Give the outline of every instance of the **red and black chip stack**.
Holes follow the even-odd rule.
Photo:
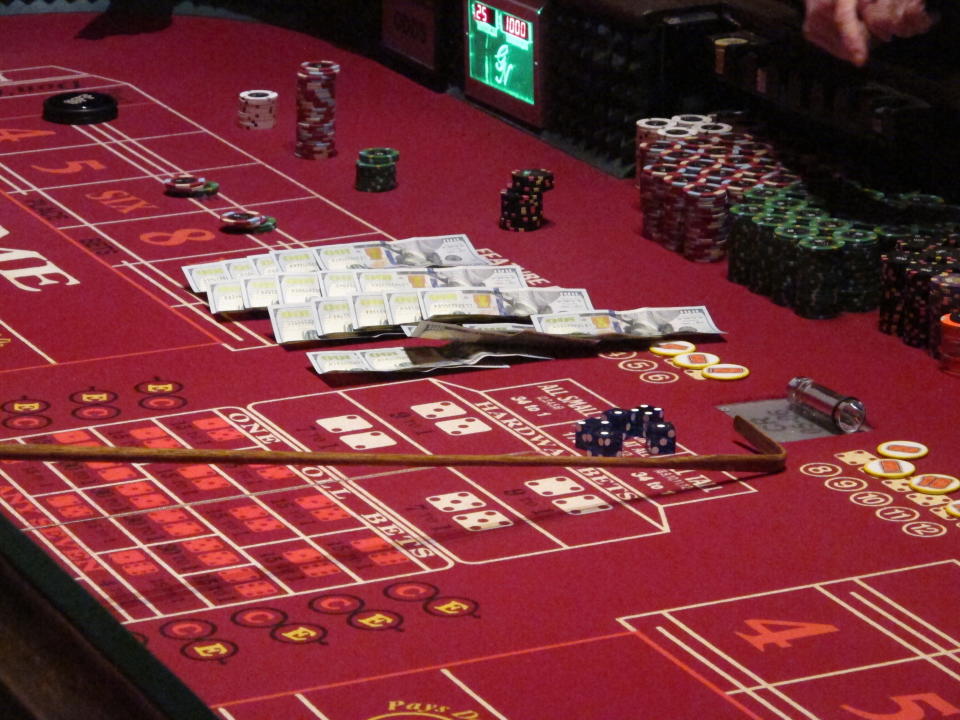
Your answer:
[[[939,365],[940,369],[948,374],[960,376],[960,311],[943,314],[940,319],[940,327],[939,334],[940,340],[938,349]]]
[[[501,210],[499,224],[501,229],[517,232],[525,232],[537,230],[542,226],[544,218],[543,211],[543,194],[554,188],[554,176],[552,172],[542,169],[513,170],[510,186],[501,191]]]
[[[340,69],[339,63],[327,60],[305,62],[301,64],[297,74],[297,126],[295,150],[296,156],[305,159],[331,158],[336,155],[335,139],[336,79]]]
[[[925,232],[917,232],[915,228],[905,228],[903,236],[895,241],[895,246],[882,255],[881,286],[878,325],[881,332],[896,335],[907,345],[924,348],[934,355],[938,355],[941,338],[941,316],[960,310],[960,237],[947,224],[940,233],[932,232],[933,226]]]

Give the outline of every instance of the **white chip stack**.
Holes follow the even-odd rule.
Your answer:
[[[242,128],[249,129],[269,129],[275,127],[278,93],[270,90],[249,90],[239,93],[239,107],[237,119],[237,125]]]

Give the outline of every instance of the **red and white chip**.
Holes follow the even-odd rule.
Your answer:
[[[663,356],[672,357],[682,354],[692,352],[696,350],[696,346],[692,342],[681,340],[672,340],[654,344],[649,348],[652,353]]]
[[[922,457],[928,454],[928,447],[918,442],[897,440],[882,443],[877,447],[877,451],[881,456],[900,459],[914,459]]]
[[[750,370],[746,366],[730,363],[719,363],[702,368],[699,373],[706,378],[718,380],[736,380],[744,378],[750,374]]]
[[[720,362],[720,358],[715,354],[696,351],[685,353],[673,357],[672,361],[678,366],[690,369],[702,369]]]
[[[946,495],[960,490],[960,479],[950,475],[935,473],[926,473],[911,477],[908,482],[912,490],[922,493],[932,495]]]
[[[910,461],[891,458],[882,458],[869,462],[863,466],[863,470],[867,473],[876,477],[894,479],[902,478],[910,476],[916,471],[916,467]]]

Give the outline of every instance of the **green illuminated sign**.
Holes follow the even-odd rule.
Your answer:
[[[534,40],[532,23],[484,3],[468,0],[467,9],[467,38],[469,53],[469,74],[472,79],[531,105],[535,104],[534,89]]]

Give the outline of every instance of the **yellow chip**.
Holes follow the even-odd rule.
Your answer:
[[[688,352],[673,357],[673,362],[678,366],[691,369],[701,369],[719,363],[720,359],[717,355],[703,352]]]
[[[737,364],[725,363],[718,363],[704,368],[700,370],[702,376],[710,379],[721,380],[736,380],[744,378],[750,374],[749,369],[745,366]]]
[[[933,473],[928,473],[914,476],[909,479],[909,484],[912,489],[918,492],[933,495],[943,495],[955,492],[960,488],[960,479],[949,475]]]
[[[869,462],[863,466],[863,470],[867,473],[876,477],[897,479],[907,477],[911,475],[915,472],[916,468],[913,464],[905,460],[886,458],[882,458]]]
[[[954,517],[960,518],[960,500],[956,500],[951,502],[944,507],[945,512],[950,515]]]
[[[692,352],[696,350],[696,346],[691,342],[682,340],[674,340],[672,341],[666,341],[654,344],[649,348],[652,353],[663,356],[671,357],[686,353]]]
[[[877,447],[877,451],[881,456],[900,459],[914,459],[923,457],[928,454],[928,448],[923,444],[911,441],[902,441],[901,440],[884,442]]]

